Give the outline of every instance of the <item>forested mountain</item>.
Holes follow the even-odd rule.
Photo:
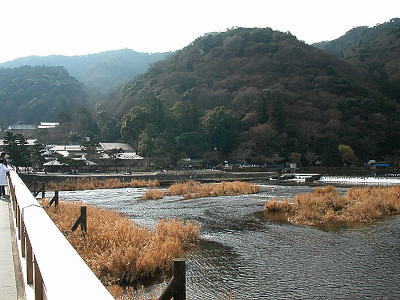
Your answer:
[[[13,68],[0,68],[0,127],[7,128],[7,126],[18,122],[22,124],[37,124],[40,122],[60,122],[60,126],[50,132],[46,130],[35,131],[30,134],[30,137],[39,138],[41,142],[56,143],[83,143],[87,136],[94,137],[98,132],[98,128],[89,111],[87,104],[87,94],[85,86],[74,77],[70,76],[68,72],[64,67],[28,66]]]
[[[9,68],[0,68],[0,125],[6,126],[19,121],[23,123],[37,123],[41,121],[58,121],[60,112],[69,112],[74,111],[84,106],[86,95],[84,86],[75,78],[69,75],[65,68],[62,67],[28,66],[11,69]]]
[[[333,41],[314,44],[315,47],[319,48],[332,53],[339,57],[344,59],[368,71],[380,85],[381,90],[384,94],[400,100],[400,18],[395,18],[386,23],[378,25],[372,28],[366,27],[361,27],[355,28],[349,31],[343,36]]]
[[[209,34],[195,40],[192,44],[162,61],[156,63],[147,72],[124,85],[118,98],[112,100],[119,105],[112,109],[118,118],[123,117],[121,132],[124,139],[137,144],[141,153],[146,156],[162,158],[165,163],[184,156],[218,155],[234,160],[261,163],[277,161],[283,158],[312,164],[318,157],[325,165],[341,165],[338,146],[343,144],[353,149],[356,157],[341,158],[353,162],[357,157],[360,161],[382,158],[386,155],[395,155],[400,149],[400,119],[398,98],[386,91],[368,67],[364,68],[297,40],[292,34],[274,31],[268,28],[263,29],[235,28],[223,33]],[[396,34],[386,41],[391,44],[390,39],[398,39]],[[109,108],[104,102],[100,109]]]
[[[66,68],[70,74],[98,92],[104,92],[116,87],[130,80],[137,75],[142,73],[147,69],[149,65],[168,56],[171,53],[154,53],[156,54],[141,53],[128,49],[120,50],[108,51],[95,54],[76,56],[69,56],[53,55],[41,57],[42,56],[31,56],[16,59],[12,61],[0,64],[0,67],[6,67],[13,68],[26,65],[35,66],[62,66]]]

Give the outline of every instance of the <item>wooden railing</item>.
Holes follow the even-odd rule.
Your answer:
[[[164,290],[162,294],[159,298],[159,300],[168,300],[172,298],[175,300],[186,300],[186,274],[185,259],[173,259],[173,276],[167,286]]]
[[[114,299],[59,230],[20,178],[16,172],[11,171],[9,177],[10,194],[15,221],[17,238],[22,270],[24,278],[26,296],[28,300],[32,299],[39,300],[45,299],[50,300],[75,299]]]

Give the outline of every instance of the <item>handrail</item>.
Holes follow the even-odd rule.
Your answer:
[[[26,258],[26,265],[21,268],[26,268],[24,274],[26,274],[24,281],[28,284],[33,284],[34,288],[34,299],[39,300],[46,299],[50,300],[75,299],[114,299],[111,295],[60,231],[31,193],[15,171],[11,171],[9,176],[11,200],[17,227],[18,237],[21,247],[21,256]]]

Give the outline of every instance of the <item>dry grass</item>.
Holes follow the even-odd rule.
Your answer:
[[[140,198],[143,200],[153,200],[162,199],[164,195],[163,191],[159,189],[150,189],[145,192],[145,194]]]
[[[118,300],[130,300],[134,299],[139,300],[158,300],[162,292],[163,292],[163,288],[160,287],[155,289],[155,290],[150,292],[146,292],[145,288],[143,286],[139,289],[135,290],[133,287],[123,288],[117,285],[115,285],[110,288],[109,289],[110,293]]]
[[[269,203],[268,201],[265,205],[265,209],[263,210],[273,213],[285,213],[291,210],[291,206],[289,203],[287,198],[284,199],[283,202],[280,202],[277,198],[273,198]]]
[[[81,203],[60,201],[57,208],[51,207],[45,209],[49,215],[61,231],[65,233],[68,240],[102,282],[107,285],[116,293],[118,289],[111,285],[121,283],[131,283],[140,279],[149,278],[171,269],[173,258],[180,257],[191,247],[198,243],[200,225],[187,221],[169,219],[159,221],[154,230],[150,230],[143,226],[139,226],[127,218],[114,211],[104,210],[87,204],[87,237],[82,236],[79,229],[73,233],[69,231],[80,214]],[[42,206],[47,207],[47,201],[43,201]]]
[[[275,199],[265,204],[265,211],[270,212],[278,212],[285,213],[287,220],[293,223],[307,225],[313,225],[320,224],[332,221],[357,221],[364,222],[373,221],[381,218],[386,215],[396,214],[400,214],[400,186],[380,187],[354,187],[350,189],[343,195],[332,186],[318,187],[311,193],[299,194],[294,197],[292,205],[288,204],[287,198],[284,202]]]
[[[46,183],[46,190],[85,190],[102,189],[125,188],[148,187],[154,187],[159,185],[158,180],[131,180],[127,181],[121,180],[117,178],[113,178],[102,180],[97,179],[93,177],[88,178],[68,179],[62,182],[52,182]]]
[[[245,182],[236,181],[232,182],[223,181],[220,183],[205,184],[201,184],[197,181],[192,180],[182,183],[176,183],[170,186],[166,193],[166,194],[171,195],[182,195],[186,199],[205,197],[224,196],[230,196],[234,195],[247,194],[258,193],[260,189],[259,186],[250,184]]]

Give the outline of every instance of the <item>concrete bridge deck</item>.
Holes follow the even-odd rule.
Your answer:
[[[0,299],[7,300],[25,299],[24,291],[21,272],[19,265],[17,246],[15,240],[16,236],[15,236],[12,218],[10,214],[9,198],[7,195],[5,199],[1,198],[0,201]]]

